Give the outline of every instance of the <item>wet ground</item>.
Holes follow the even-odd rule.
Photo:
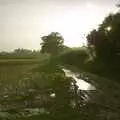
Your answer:
[[[13,85],[9,84],[3,87],[1,82],[0,95],[0,118],[3,119],[8,119],[6,118],[13,119],[25,118],[29,118],[33,116],[44,114],[49,115],[54,114],[58,114],[54,111],[58,108],[63,110],[65,108],[61,105],[63,105],[69,108],[74,111],[75,110],[77,110],[81,119],[82,120],[114,120],[120,120],[120,84],[102,77],[98,76],[78,70],[76,71],[69,68],[60,67],[60,70],[56,68],[55,72],[39,72],[37,71],[33,73],[33,71],[29,71],[23,74],[23,77],[17,81],[17,83]],[[68,102],[69,101],[69,105],[66,105]],[[80,106],[78,107],[75,106]]]

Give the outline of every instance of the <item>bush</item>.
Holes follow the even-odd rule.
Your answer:
[[[85,61],[88,57],[88,55],[86,51],[86,49],[76,48],[72,49],[71,49],[59,55],[59,58],[61,62],[72,65],[79,65],[77,66],[82,65],[83,65]]]

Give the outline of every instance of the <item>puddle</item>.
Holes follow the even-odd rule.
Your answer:
[[[95,90],[96,88],[91,84],[82,79],[78,78],[79,74],[73,72],[67,69],[63,68],[62,70],[64,71],[66,76],[68,77],[72,77],[76,82],[76,84],[78,87],[78,89],[83,90]]]

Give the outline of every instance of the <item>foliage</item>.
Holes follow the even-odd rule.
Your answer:
[[[59,54],[57,53],[61,52],[64,47],[63,44],[64,40],[62,36],[61,37],[60,33],[56,32],[53,32],[49,34],[50,35],[44,36],[42,37],[42,41],[43,41],[41,44],[41,52],[44,53],[48,53],[54,55]]]
[[[115,56],[116,56],[116,54],[120,52],[120,33],[119,35],[120,29],[120,13],[116,13],[118,14],[111,14],[107,17],[105,19],[101,25],[99,26],[98,30],[95,30],[91,31],[89,35],[87,36],[88,46],[93,45],[95,46],[96,53],[98,58],[100,59],[101,58],[105,59],[112,58]]]
[[[87,49],[85,48],[72,48],[74,49],[70,49],[65,52],[61,53],[58,58],[59,60],[65,64],[65,63],[68,64],[75,65],[73,64],[78,64],[82,65],[80,64],[84,65],[85,62],[88,58]]]
[[[92,58],[94,56],[91,56],[91,52],[95,52],[93,51],[94,49],[91,51],[89,50],[92,48],[88,48],[80,49],[82,48],[78,48],[74,49],[71,49],[67,51],[60,54],[58,58],[58,62],[59,60],[61,64],[76,67],[81,70],[92,73],[96,74],[100,76],[103,76],[110,79],[114,80],[119,81],[120,75],[119,73],[120,69],[120,57],[117,57],[114,61],[108,60],[110,61],[106,61],[105,58],[101,60],[101,58],[100,57],[96,59]]]

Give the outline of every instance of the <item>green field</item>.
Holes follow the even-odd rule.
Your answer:
[[[29,70],[35,67],[37,65],[33,64],[25,65],[26,64],[22,65],[16,64],[18,65],[4,65],[0,66],[0,82],[3,82],[7,84],[10,83],[14,82],[20,79],[20,77],[21,79],[23,75]]]
[[[0,65],[21,65],[26,64],[24,65],[31,64],[37,64],[41,63],[41,61],[45,60],[43,59],[1,59],[0,61]]]
[[[34,89],[36,93],[36,88],[34,80],[36,80],[36,73],[33,73],[33,69],[37,67],[42,63],[46,61],[47,60],[43,58],[41,59],[5,59],[0,60],[0,120],[8,119],[12,120],[16,119],[15,117],[16,115],[18,120],[18,118],[22,119],[19,117],[18,117],[21,111],[24,111],[25,108],[32,108],[31,101],[33,100],[34,96],[33,94],[32,96],[30,95],[34,93]],[[34,106],[34,108],[38,107],[39,106]],[[31,90],[33,90],[33,93],[31,93]]]
[[[6,59],[4,60],[0,60],[0,83],[5,84],[9,84],[18,83],[16,82],[23,78],[24,74],[25,74],[29,71],[37,66],[42,60],[40,59]]]
[[[57,67],[52,64],[48,65],[44,65],[47,60],[48,59],[12,59],[8,60],[6,59],[4,60],[0,60],[0,110],[0,120],[8,119],[7,118],[7,116],[10,120],[18,119],[30,119],[28,118],[20,118],[20,115],[25,117],[26,116],[33,114],[33,113],[30,112],[31,110],[43,108],[43,105],[45,105],[44,101],[48,102],[51,98],[49,97],[51,93],[52,92],[48,90],[52,88],[52,86],[55,90],[59,85],[61,87],[60,82],[59,80],[63,80],[64,78],[63,74],[61,77],[61,70],[60,72],[58,68],[56,73],[56,69]],[[50,119],[52,118],[50,118],[45,115],[45,120]],[[22,115],[26,113],[26,108],[29,112],[25,115],[24,115]],[[34,120],[39,118],[32,118],[30,117],[31,120],[33,119]],[[43,96],[43,100],[41,100],[41,96]],[[54,78],[55,80],[56,81],[52,81]],[[45,71],[48,70],[48,72]],[[57,82],[56,80],[58,80],[58,82]],[[65,94],[67,92],[66,90]],[[42,67],[37,67],[40,66]],[[52,69],[52,73],[51,71]],[[50,71],[50,75],[49,73]],[[47,90],[47,94],[46,92]]]

